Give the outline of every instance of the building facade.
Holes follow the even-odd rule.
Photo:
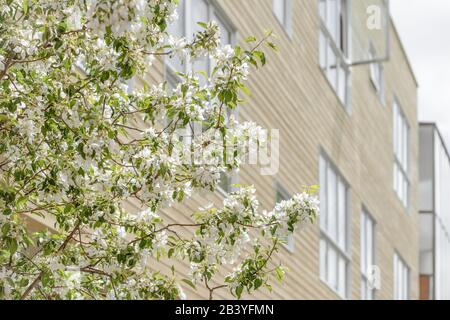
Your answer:
[[[450,300],[450,294],[450,177],[450,157],[441,135],[436,125],[432,123],[425,123],[420,125],[420,160],[419,164],[420,170],[420,281],[420,300]]]
[[[263,290],[243,298],[269,299],[419,299],[419,263],[418,164],[417,83],[393,23],[389,21],[391,53],[388,62],[347,66],[346,60],[352,51],[352,31],[347,21],[353,0],[181,0],[178,23],[170,27],[173,34],[189,36],[197,30],[199,21],[217,20],[221,28],[222,44],[238,44],[251,34],[261,38],[264,30],[273,29],[277,36],[278,52],[267,52],[267,66],[251,74],[248,85],[253,95],[239,110],[240,120],[253,120],[265,128],[279,130],[280,138],[278,171],[272,175],[261,175],[258,166],[245,165],[238,175],[228,176],[220,192],[200,194],[185,204],[170,209],[165,215],[167,223],[189,223],[191,213],[211,202],[220,203],[234,180],[244,185],[255,185],[261,205],[271,209],[277,201],[312,185],[320,185],[321,215],[317,224],[288,236],[288,244],[274,258],[289,269],[282,284],[274,280],[272,291]],[[187,71],[192,67],[209,71],[212,61],[202,60],[190,65],[174,60],[158,62],[148,81],[160,82],[166,80],[172,85],[176,85],[175,71]],[[193,290],[185,287],[188,299],[207,298],[207,289]],[[232,295],[226,290],[217,290],[215,299],[229,299]],[[189,273],[189,265],[180,264],[177,269],[183,274]],[[157,267],[163,272],[170,272],[170,265],[163,262]],[[367,57],[374,56],[374,46],[367,42]],[[140,210],[132,203],[127,203],[125,209]],[[359,7],[367,0],[357,0]]]
[[[321,217],[316,226],[290,236],[288,245],[276,258],[289,268],[283,285],[274,284],[273,292],[262,291],[249,298],[314,299],[417,299],[419,294],[418,267],[419,223],[417,196],[418,165],[417,83],[393,23],[389,20],[391,54],[388,62],[348,67],[345,60],[351,51],[352,33],[362,35],[365,30],[351,30],[347,20],[354,1],[334,0],[225,0],[219,1],[183,0],[180,7],[180,22],[171,29],[175,34],[188,36],[196,30],[196,22],[214,19],[219,22],[222,32],[222,44],[236,44],[249,35],[261,36],[263,30],[273,29],[278,36],[276,41],[280,50],[276,53],[268,53],[267,65],[251,75],[249,86],[253,94],[248,103],[239,109],[240,120],[253,120],[268,129],[280,129],[279,171],[274,175],[262,176],[256,166],[245,166],[236,179],[241,185],[254,184],[259,192],[258,196],[264,206],[270,208],[280,199],[300,191],[307,185],[320,185]],[[190,66],[168,60],[160,71],[170,83],[172,71],[181,67],[184,71]],[[192,203],[192,210],[209,201],[221,201],[221,193],[214,195],[204,195]],[[374,46],[367,43],[367,56],[373,55]],[[188,298],[202,298],[201,294],[189,292]],[[218,292],[218,298],[229,298],[228,292]],[[201,66],[208,71],[208,61],[201,61]]]

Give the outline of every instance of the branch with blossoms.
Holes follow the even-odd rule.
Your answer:
[[[219,289],[228,289],[236,298],[264,287],[270,288],[271,275],[283,276],[283,268],[273,264],[273,258],[285,235],[300,225],[312,223],[319,212],[317,200],[312,193],[302,193],[277,205],[271,212],[260,211],[254,188],[241,187],[225,199],[222,208],[209,207],[193,214],[188,223],[166,223],[162,212],[177,203],[183,203],[200,192],[216,190],[222,173],[238,169],[248,150],[248,142],[265,143],[259,138],[262,128],[251,122],[241,123],[225,114],[242,103],[240,96],[249,92],[245,85],[251,66],[260,67],[266,63],[264,48],[275,48],[270,31],[259,41],[252,37],[247,38],[244,47],[221,46],[218,26],[215,22],[198,23],[204,29],[189,39],[172,37],[166,29],[176,18],[177,0],[101,0],[21,1],[0,0],[0,299],[176,299],[183,295],[182,286],[205,286],[211,299]],[[178,73],[179,84],[170,90],[166,83],[151,84],[144,80],[163,56],[185,60],[212,59],[216,68],[202,80],[196,72]],[[188,263],[191,267],[190,275],[183,278],[174,267],[168,274],[158,271],[158,264],[168,260],[173,264]],[[47,221],[49,229],[29,232],[29,221],[38,218]],[[229,164],[226,158],[229,148],[238,151]],[[131,202],[141,209],[133,211],[124,209]],[[204,128],[199,136],[195,131],[196,122]],[[204,162],[194,161],[200,153]]]

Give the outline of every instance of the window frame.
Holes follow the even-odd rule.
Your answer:
[[[326,207],[325,214],[321,207],[322,214],[319,218],[320,239],[319,252],[319,278],[327,287],[340,297],[344,299],[350,299],[351,293],[351,278],[352,274],[351,269],[352,260],[351,251],[351,219],[352,215],[351,208],[351,190],[350,185],[344,177],[338,168],[325,152],[321,149],[319,160],[319,173],[321,188],[325,194],[326,202],[321,199],[321,203]],[[328,193],[328,173],[330,167],[336,176],[336,192],[339,187],[339,182],[342,182],[345,188],[345,214],[346,218],[345,229],[345,249],[342,248],[336,239],[326,230],[327,228],[322,219],[328,219],[328,204],[329,200]],[[340,293],[338,288],[334,288],[332,284],[328,282],[327,278],[328,266],[328,254],[329,246],[336,254],[337,267],[336,274],[336,281],[339,287],[339,258],[343,258],[345,262],[345,271],[344,294]],[[323,176],[321,163],[323,160],[326,165],[326,186],[321,185]],[[322,265],[322,240],[325,244],[326,248],[324,265]],[[339,214],[338,209],[339,205],[337,201],[337,206],[335,211],[337,228],[339,228]],[[338,202],[338,191],[335,198]]]
[[[233,46],[236,44],[237,34],[237,29],[235,26],[227,16],[217,1],[213,0],[203,0],[207,7],[207,12],[208,16],[207,21],[201,21],[204,22],[210,21],[214,18],[219,19],[221,24],[226,28],[229,35],[229,44]],[[185,37],[189,40],[191,40],[193,35],[196,22],[193,21],[192,14],[193,0],[184,0],[177,10],[183,10],[183,27],[184,35],[180,35]],[[227,174],[227,189],[219,183],[217,187],[218,193],[225,197],[231,192],[235,191],[236,189],[235,185],[239,183],[239,176],[237,172],[230,173],[232,174]],[[175,74],[178,72],[170,62],[169,58],[165,57],[164,61],[165,69],[165,80],[168,82],[172,80],[177,80],[178,76]],[[190,61],[185,61],[183,65],[183,70],[179,72],[186,73],[192,71],[194,63]],[[211,59],[208,59],[206,71],[211,72]],[[237,119],[239,112],[239,108],[235,108],[232,113]]]
[[[337,98],[348,114],[351,114],[351,85],[352,79],[351,70],[349,65],[347,55],[351,56],[351,27],[349,18],[351,10],[351,3],[347,0],[335,0],[340,2],[340,6],[341,10],[336,18],[336,32],[340,35],[338,40],[334,37],[328,27],[328,12],[330,0],[318,0],[319,6],[319,65],[322,72]],[[344,80],[342,84],[345,86],[344,91],[341,92],[340,68],[344,73]],[[329,50],[336,60],[334,68],[328,60],[331,58]],[[325,2],[325,22],[321,10],[321,2]],[[335,69],[334,81],[330,80],[330,70]],[[336,39],[340,42],[336,43]],[[324,43],[321,42],[324,38]],[[343,97],[340,96],[343,92]],[[342,17],[344,18],[342,22]]]
[[[370,80],[383,106],[385,105],[385,87],[384,70],[384,66],[382,62],[373,62],[369,64],[369,68]],[[371,42],[369,49],[369,61],[373,61],[377,55],[375,47]]]
[[[370,285],[370,277],[368,274],[368,270],[369,266],[366,265],[366,270],[363,269],[363,259],[367,259],[367,255],[366,248],[365,244],[367,243],[367,229],[366,231],[367,224],[367,220],[370,220],[372,229],[371,231],[372,239],[371,254],[372,266],[375,266],[377,261],[376,248],[377,248],[376,243],[377,238],[376,236],[377,228],[377,224],[374,218],[367,209],[363,206],[361,211],[360,230],[360,262],[361,284],[361,301],[365,296],[365,300],[375,300],[377,291],[376,288],[369,289],[365,287],[366,291],[363,296],[363,281],[366,283],[366,286]],[[371,299],[367,298],[367,293],[370,289],[372,295]],[[364,221],[364,227],[362,226]]]
[[[224,26],[228,29],[230,40],[228,44],[232,46],[236,45],[237,41],[237,28],[227,16],[217,1],[213,0],[202,0],[208,7],[208,16],[207,21],[212,21],[214,16],[216,16]],[[192,2],[195,0],[184,0],[178,8],[179,11],[182,6],[184,11],[183,15],[184,23],[183,30],[184,28],[184,35],[188,40],[192,40],[194,32],[194,28],[196,23],[192,21]],[[170,60],[165,56],[164,63],[166,66],[172,73],[176,74],[177,70],[170,64]],[[192,71],[193,63],[189,61],[185,61],[184,70],[179,72],[187,72]],[[210,68],[210,58],[208,61],[208,72]]]
[[[410,291],[411,287],[411,270],[409,266],[400,254],[395,249],[394,253],[393,262],[393,299],[396,300],[409,300],[411,297]],[[406,271],[406,298],[399,297],[398,294],[399,294],[398,289],[399,291],[398,284],[398,280],[400,280],[397,273],[398,269],[398,263],[400,263],[400,267],[403,267]],[[404,275],[402,274],[402,279]]]
[[[292,0],[272,0],[272,11],[276,19],[282,28],[286,33],[289,37],[291,40],[293,36],[293,10],[294,6]],[[284,11],[283,16],[283,20],[278,14],[275,4],[278,1],[283,1],[284,5],[283,4]]]
[[[409,214],[410,203],[410,199],[411,183],[409,173],[410,175],[410,136],[411,128],[409,124],[408,120],[396,96],[393,103],[393,142],[394,166],[393,187],[395,192],[398,198]],[[397,187],[398,183],[397,174],[399,173],[401,174],[406,183],[406,199],[403,199],[403,195],[399,195],[400,191]],[[407,148],[404,150],[406,159],[405,158],[406,163],[401,163],[404,162],[400,159],[398,153],[397,155],[398,144],[400,141],[399,137],[407,140],[401,141],[402,145],[402,148]],[[402,121],[402,127],[406,124],[406,139],[403,135],[399,136],[398,133],[398,117],[399,115]]]

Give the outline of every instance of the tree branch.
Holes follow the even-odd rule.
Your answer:
[[[31,284],[25,291],[21,296],[21,300],[23,300],[27,298],[27,297],[32,291],[40,282],[44,273],[45,272],[41,271],[34,281]],[[56,252],[57,253],[58,253],[64,250],[72,238],[79,228],[81,224],[80,220],[71,232],[66,238],[62,245],[60,246]]]

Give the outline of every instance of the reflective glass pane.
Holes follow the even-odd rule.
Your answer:
[[[203,29],[202,27],[198,25],[198,22],[202,22],[206,23],[209,22],[209,8],[207,3],[203,0],[191,0],[192,1],[191,14],[191,25],[193,29],[194,30],[190,30],[194,33],[200,31],[204,30]]]
[[[342,103],[345,104],[346,102],[347,82],[347,74],[346,70],[342,67],[342,63],[339,64],[338,73],[338,95]]]
[[[343,182],[342,179],[339,179],[338,190],[338,243],[341,249],[345,251],[347,250],[346,241],[346,227],[347,223],[346,216],[346,204],[347,206],[346,199],[346,187]]]
[[[328,51],[327,49],[328,54],[327,59],[327,68],[328,66],[327,72],[327,76],[332,86],[336,91],[337,89],[337,58],[335,53],[331,46],[332,45],[328,45]]]
[[[371,219],[366,215],[366,235],[367,239],[366,244],[366,267],[369,268],[374,265],[373,264],[373,227]],[[366,274],[367,274],[368,269],[365,270]]]
[[[179,18],[171,24],[169,25],[167,29],[168,33],[172,35],[177,37],[181,37],[185,36],[185,0],[181,0],[178,7],[177,6],[177,11]]]
[[[186,25],[185,5],[185,0],[181,0],[177,10],[179,16],[178,20],[174,21],[171,25],[169,25],[167,29],[168,33],[172,35],[177,38],[186,36],[185,23]],[[181,72],[185,72],[186,67],[184,62],[181,57],[177,56],[171,57],[166,57],[166,62],[174,71]]]
[[[280,22],[284,25],[285,25],[286,17],[286,0],[273,0],[273,9],[276,16]]]
[[[364,277],[363,279],[362,277],[361,282],[361,300],[367,300],[367,283]]]
[[[338,277],[337,271],[338,273],[337,267],[338,259],[336,251],[330,246],[328,248],[328,255],[327,259],[328,269],[328,282],[331,287],[337,290],[337,275]]]
[[[338,38],[338,22],[339,14],[338,1],[341,1],[339,0],[328,0],[327,13],[327,27],[329,32],[333,38],[336,43],[339,43]]]
[[[325,280],[327,279],[326,272],[327,271],[326,266],[327,248],[326,241],[323,239],[321,239],[320,242],[320,277]]]
[[[361,214],[360,229],[360,245],[361,265],[361,273],[365,275],[366,274],[367,266],[367,261],[366,257],[367,253],[366,250],[367,246],[366,241],[367,237],[366,226],[366,215],[364,212]]]
[[[327,187],[328,204],[327,202],[328,208],[327,231],[332,239],[335,240],[337,239],[337,218],[336,220],[337,214],[337,179],[336,174],[332,168],[328,166],[328,180]]]
[[[326,224],[327,216],[327,196],[326,198],[327,190],[327,165],[325,160],[321,155],[320,160],[320,165],[319,163],[320,169],[320,202],[320,209],[322,214],[321,214],[319,218],[322,229],[326,230],[326,228],[327,222]]]
[[[339,274],[338,283],[338,292],[343,296],[347,295],[346,294],[346,262],[344,258],[342,257],[339,258],[338,271],[338,276]]]
[[[319,14],[322,19],[322,21],[326,23],[327,20],[326,15],[326,4],[327,0],[320,0],[319,3]]]
[[[394,148],[394,152],[397,153],[398,137],[397,128],[398,120],[397,122],[398,113],[397,109],[397,105],[394,101],[393,110],[393,138]]]

